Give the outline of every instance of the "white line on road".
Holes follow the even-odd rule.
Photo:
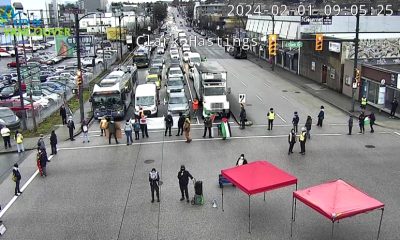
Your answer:
[[[256,97],[263,103],[263,101],[261,97],[257,94],[256,93]]]
[[[278,113],[275,114],[285,123],[287,123],[287,121],[281,117]]]
[[[290,102],[288,98],[284,96],[281,96],[281,97],[289,102]]]
[[[270,88],[272,86],[270,85],[265,82],[264,83],[265,86]]]
[[[72,150],[87,149],[98,148],[119,147],[126,147],[126,144],[119,143],[121,144],[116,144],[108,145],[110,144],[102,145],[89,146],[81,147],[71,147],[61,148],[58,150]],[[285,135],[262,135],[242,136],[232,137],[228,139],[246,139],[267,138],[285,138],[287,137],[286,133]],[[186,140],[182,139],[177,140],[157,141],[148,142],[134,143],[131,145],[149,145],[154,144],[171,143],[186,142]],[[219,137],[215,137],[213,138],[204,138],[192,139],[193,142],[202,141],[218,141],[223,139]],[[327,133],[323,134],[313,134],[313,136],[343,136],[346,134],[334,133]]]
[[[400,133],[396,132],[393,132],[396,134],[400,136]]]
[[[20,196],[16,196],[14,195],[13,197],[4,208],[0,213],[0,218],[4,215],[9,208],[10,208],[17,199]],[[39,170],[36,170],[26,183],[24,184],[20,190],[23,192],[27,187],[34,179],[38,174],[39,172]],[[53,157],[53,155],[52,155],[47,159],[51,160]]]
[[[241,82],[246,88],[247,86],[242,80]]]

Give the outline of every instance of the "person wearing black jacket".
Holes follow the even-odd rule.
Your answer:
[[[188,203],[189,202],[189,198],[188,189],[189,178],[193,180],[193,176],[186,170],[184,165],[181,165],[181,168],[179,172],[178,173],[179,184],[181,193],[181,197],[180,201],[182,201],[185,199],[185,195]]]
[[[172,117],[170,112],[168,112],[168,114],[164,119],[166,127],[165,130],[165,136],[167,136],[167,132],[169,132],[169,136],[173,136],[171,134],[171,129],[173,125],[173,117]]]
[[[69,136],[71,141],[74,141],[75,140],[73,134],[73,132],[75,129],[74,121],[73,121],[72,117],[70,117],[67,123],[67,126],[69,130]]]
[[[50,139],[51,151],[51,155],[56,155],[57,153],[57,137],[54,130],[51,133]]]
[[[244,155],[245,154],[241,154],[236,163],[236,166],[240,166],[244,165],[248,163]]]
[[[307,119],[305,125],[307,138],[310,139],[311,139],[311,136],[310,131],[311,133],[312,120],[311,116],[307,116]]]
[[[15,162],[13,169],[13,176],[15,180],[16,185],[15,188],[15,196],[20,196],[18,195],[23,193],[20,190],[20,186],[19,188],[20,184],[21,176],[18,166],[17,162],[16,164]]]
[[[292,152],[293,154],[293,148],[296,142],[296,134],[294,129],[291,129],[291,132],[289,134],[288,139],[289,147],[288,154],[289,156]]]
[[[324,118],[324,106],[321,106],[320,111],[318,115],[318,119],[317,126],[322,127],[323,122]]]
[[[204,139],[206,137],[207,129],[208,131],[209,138],[212,138],[211,130],[212,126],[212,121],[210,117],[210,116],[207,115],[204,119],[204,132],[203,137]]]
[[[47,176],[46,165],[47,167],[47,161],[48,163],[47,157],[46,157],[44,152],[42,150],[38,149],[40,158],[40,164],[42,171],[43,176],[47,177],[45,176]]]
[[[364,124],[365,116],[363,112],[361,112],[361,115],[360,113],[358,120],[359,118],[359,124],[360,132],[358,132],[363,134],[365,133],[365,129]]]
[[[298,132],[298,128],[299,118],[297,110],[296,112],[295,110],[294,115],[292,120],[293,128],[296,134]]]
[[[62,123],[63,125],[67,124],[67,118],[66,109],[64,105],[63,104],[60,108],[60,115],[62,119]]]
[[[240,120],[240,129],[245,129],[245,124],[247,116],[246,111],[243,104],[241,104]]]
[[[185,120],[185,118],[181,112],[179,113],[178,128],[178,132],[176,136],[178,136],[183,134],[183,127]]]
[[[159,191],[159,181],[160,179],[159,174],[154,167],[149,174],[149,179],[151,190],[151,194],[152,198],[151,202],[154,203],[154,192],[156,192],[157,200],[157,202],[160,202]]]

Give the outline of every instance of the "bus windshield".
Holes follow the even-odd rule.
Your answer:
[[[120,105],[122,104],[120,95],[118,94],[109,94],[105,95],[94,95],[93,98],[92,102],[95,108],[96,107],[111,107],[115,105]]]
[[[150,106],[155,104],[154,96],[142,96],[140,97],[136,97],[136,105],[139,106]]]

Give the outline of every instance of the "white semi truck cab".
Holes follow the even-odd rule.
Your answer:
[[[227,96],[230,92],[230,88],[227,87],[227,72],[218,62],[214,61],[210,61],[206,62],[202,62],[199,66],[195,66],[193,70],[193,74],[194,86],[196,94],[199,100],[203,105],[203,116],[210,114],[221,114],[225,111],[226,114],[229,114],[230,105]]]

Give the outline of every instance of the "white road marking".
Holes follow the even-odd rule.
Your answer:
[[[271,85],[270,85],[265,82],[264,83],[264,84],[266,87],[271,88]]]
[[[281,97],[289,102],[290,102],[288,98],[284,96],[281,96]]]
[[[395,134],[400,136],[400,133],[396,132],[394,132]]]
[[[6,212],[13,204],[17,199],[20,196],[16,196],[14,195],[12,199],[11,199],[0,213],[0,220],[2,217]],[[39,170],[36,170],[33,174],[28,180],[22,187],[20,190],[23,192],[39,173]],[[53,157],[53,155],[52,155],[47,159],[51,160]]]
[[[256,97],[263,103],[263,101],[261,97],[257,94],[256,93]]]
[[[242,80],[241,82],[246,88],[247,86]]]
[[[287,123],[287,121],[281,117],[278,113],[275,114],[285,123]]]

